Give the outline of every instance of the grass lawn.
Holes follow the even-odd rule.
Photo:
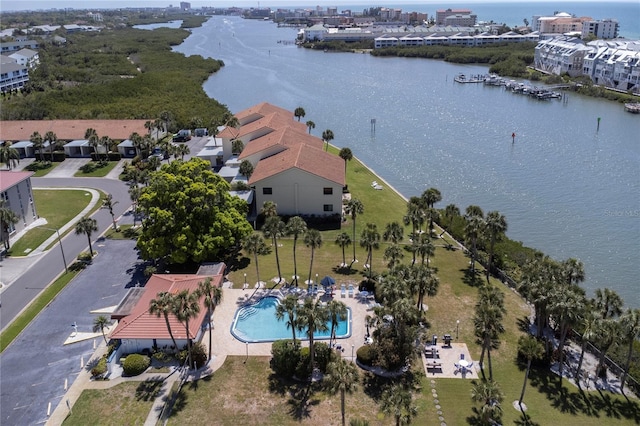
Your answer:
[[[93,172],[86,173],[81,170],[77,171],[74,175],[76,177],[103,177],[107,175],[118,163],[118,161],[109,161],[107,166],[95,169]]]
[[[126,425],[143,425],[151,409],[154,400],[161,388],[162,382],[126,382],[104,390],[84,390],[73,407],[73,411],[62,424],[69,426],[77,425],[81,426],[90,425],[111,425],[115,426]]]
[[[51,167],[44,169],[42,169],[35,171],[33,177],[41,177],[45,176],[50,172],[56,168],[60,163],[58,162],[53,162],[52,164],[51,162]]]
[[[38,215],[43,218],[46,218],[48,223],[44,227],[51,229],[39,228],[33,229],[29,231],[14,244],[12,246],[9,252],[12,256],[23,256],[28,254],[32,250],[36,248],[51,236],[57,233],[54,229],[58,229],[67,223],[87,206],[91,199],[91,194],[84,190],[50,190],[34,189],[33,191],[35,204],[37,208]],[[100,208],[100,202],[96,207]]]

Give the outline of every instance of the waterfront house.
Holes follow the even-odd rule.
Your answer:
[[[0,227],[1,240],[5,241],[12,236],[24,230],[30,225],[38,219],[32,191],[31,176],[35,173],[22,171],[10,171],[4,170],[0,172],[0,197],[4,202],[4,206],[7,207],[17,215],[19,220],[16,224],[9,223],[7,228]]]

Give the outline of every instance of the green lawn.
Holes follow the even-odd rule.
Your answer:
[[[76,177],[103,177],[107,175],[118,163],[118,161],[109,161],[108,165],[104,167],[98,168],[92,172],[86,173],[81,170],[77,171],[74,175]]]
[[[33,177],[41,177],[45,176],[50,172],[56,168],[60,163],[56,162],[52,162],[54,163],[51,163],[51,167],[44,169],[42,169],[35,171]]]
[[[78,214],[87,206],[91,199],[91,194],[84,190],[51,190],[33,189],[34,201],[39,217],[47,219],[47,224],[42,227],[30,230],[14,244],[12,246],[9,252],[12,256],[23,256],[28,254],[32,250],[40,246],[43,242],[56,233],[55,229],[58,229],[68,222]]]

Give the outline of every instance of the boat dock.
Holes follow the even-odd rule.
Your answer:
[[[483,83],[487,77],[486,75],[475,75],[467,76],[464,74],[458,74],[455,78],[454,76],[454,81],[458,83]]]

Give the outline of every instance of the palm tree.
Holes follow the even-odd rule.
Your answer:
[[[301,119],[301,118],[305,117],[306,113],[303,107],[297,107],[294,111],[294,118],[295,116],[298,120],[299,123]]]
[[[372,271],[373,267],[372,262],[372,254],[373,250],[379,248],[380,238],[380,234],[377,230],[377,225],[374,223],[367,223],[361,235],[360,246],[367,250],[367,258],[365,264],[369,266],[369,278],[373,277],[372,276]]]
[[[198,290],[204,297],[204,305],[207,309],[207,315],[209,326],[209,348],[208,359],[211,360],[212,356],[212,332],[211,321],[213,312],[222,300],[222,291],[219,287],[212,284],[212,279],[209,277],[198,283]]]
[[[390,270],[394,270],[400,263],[404,255],[403,251],[398,244],[391,244],[385,249],[384,253],[383,258],[388,261],[387,265]]]
[[[424,296],[430,297],[434,297],[437,293],[439,286],[439,280],[432,269],[422,263],[421,265],[413,266],[411,270],[413,280],[418,291],[418,303],[417,307],[422,313],[423,309],[423,302]]]
[[[192,343],[189,326],[189,321],[192,319],[197,317],[200,310],[199,300],[201,296],[199,291],[190,292],[186,289],[181,291],[174,296],[173,313],[179,321],[184,323],[185,327],[188,350],[188,362],[189,368],[195,368],[192,355]]]
[[[299,323],[296,317],[297,312],[298,308],[298,299],[295,295],[289,294],[276,305],[276,309],[275,314],[277,320],[280,321],[284,319],[286,314],[287,318],[286,326],[292,330],[292,339],[295,346],[297,344],[296,337],[296,329],[299,328]]]
[[[179,156],[182,161],[184,161],[184,156],[190,154],[190,148],[185,144],[179,144],[177,145],[173,145],[175,150],[175,154]]]
[[[5,141],[0,147],[0,163],[5,164],[8,170],[10,170],[18,164],[19,164],[20,155],[17,149],[13,148],[11,142]]]
[[[640,334],[640,309],[633,309],[629,308],[620,319],[622,333],[626,342],[628,343],[628,354],[625,368],[620,380],[621,381],[620,388],[624,394],[624,387],[628,374],[633,354],[633,348],[635,340],[637,340]]]
[[[318,331],[322,332],[327,331],[328,328],[326,323],[328,319],[328,314],[326,309],[320,300],[314,301],[312,297],[307,297],[298,309],[298,313],[299,327],[307,327],[307,336],[309,340],[310,356],[310,370],[313,370],[315,357],[314,359],[314,333]],[[309,232],[314,231],[312,228]]]
[[[573,258],[571,258],[562,262],[561,262],[560,266],[562,270],[562,274],[565,280],[566,284],[572,284],[576,285],[584,281],[585,277],[584,266],[582,262]]]
[[[133,224],[134,228],[136,225],[136,220],[138,209],[138,201],[141,195],[142,189],[136,184],[131,186],[130,187],[128,191],[130,198],[132,202],[133,218],[134,223]]]
[[[484,220],[482,211],[480,207],[471,205],[467,207],[465,217],[466,222],[465,229],[466,238],[471,241],[471,271],[475,273],[475,262],[477,258],[477,240],[484,226]]]
[[[448,225],[446,230],[450,232],[452,231],[453,222],[456,217],[460,215],[460,211],[458,207],[454,204],[450,204],[445,207],[444,215],[447,220],[447,225]],[[441,236],[445,233],[444,229],[441,235]]]
[[[591,342],[596,336],[596,327],[599,317],[594,313],[592,309],[586,308],[581,323],[582,328],[581,343],[581,352],[578,363],[575,376],[577,379],[578,386],[580,386],[581,369],[584,356],[586,349],[587,343]]]
[[[82,234],[86,234],[88,239],[89,247],[91,256],[93,257],[93,253],[91,241],[91,237],[92,233],[98,230],[97,221],[94,219],[88,217],[84,217],[78,221],[75,226],[75,232],[77,235]]]
[[[309,276],[308,280],[311,282],[313,262],[314,258],[315,249],[321,247],[322,243],[322,237],[320,232],[316,229],[309,229],[306,233],[304,237],[304,242],[307,247],[311,248],[311,250]]]
[[[330,346],[331,348],[332,339],[335,343],[336,336],[335,336],[338,325],[340,321],[346,321],[348,313],[347,308],[345,304],[339,301],[335,300],[331,300],[327,305],[327,310],[329,318],[331,324],[330,329]]]
[[[310,120],[305,123],[308,129],[309,134],[311,134],[311,130],[315,128],[316,126],[314,122]]]
[[[352,242],[350,237],[347,233],[343,232],[336,237],[335,243],[342,248],[342,259],[343,261],[341,265],[347,265],[346,263],[346,259],[345,248],[349,246]]]
[[[481,424],[486,425],[494,424],[493,422],[499,417],[502,410],[500,405],[504,398],[504,396],[497,383],[492,380],[484,380],[478,381],[474,380],[472,383],[471,398],[473,402],[480,403],[483,405],[480,409],[480,418]]]
[[[622,312],[622,307],[624,303],[621,297],[614,290],[608,288],[595,290],[594,307],[601,314],[602,319],[614,318],[620,316]]]
[[[112,218],[112,222],[114,231],[116,231],[117,230],[117,226],[115,216],[113,209],[113,207],[119,202],[113,200],[112,194],[107,194],[103,200],[102,208],[107,209],[108,209],[110,214]]]
[[[0,198],[0,226],[1,224],[0,232],[3,242],[5,250],[8,251],[10,248],[10,227],[14,224],[18,222],[21,218],[12,210],[6,204],[6,200]]]
[[[98,144],[104,148],[104,151],[105,161],[108,160],[108,153],[110,150],[111,144],[113,143],[112,139],[108,136],[105,135],[100,138]]]
[[[507,223],[505,217],[497,211],[492,211],[487,214],[485,223],[486,229],[490,237],[489,255],[489,259],[486,271],[486,278],[489,283],[490,270],[491,271],[493,264],[494,249],[495,243],[499,235],[503,234],[507,229]]]
[[[44,141],[42,137],[39,132],[35,131],[30,137],[30,141],[33,145],[34,150],[38,151],[40,155],[40,161],[44,161]]]
[[[277,205],[275,202],[268,200],[263,203],[263,206],[260,212],[263,216],[267,218],[269,217],[273,217],[278,215],[277,210]]]
[[[339,156],[344,160],[345,164],[345,174],[346,176],[347,164],[348,162],[352,160],[353,156],[353,154],[350,148],[344,147],[339,152]]]
[[[345,395],[352,392],[356,389],[359,378],[358,370],[355,365],[342,359],[339,359],[330,363],[327,368],[328,372],[327,376],[323,379],[327,390],[330,394],[334,394],[340,391],[342,426],[345,426]]]
[[[88,142],[89,146],[93,147],[96,154],[96,158],[99,158],[98,146],[99,146],[100,139],[95,129],[91,128],[88,128],[85,132],[85,138]]]
[[[328,129],[322,132],[322,140],[326,143],[326,147],[325,150],[328,151],[328,146],[330,142],[330,141],[334,139],[334,134],[332,130]]]
[[[500,307],[486,303],[479,302],[476,306],[474,318],[474,325],[475,335],[482,345],[482,349],[480,359],[480,363],[482,367],[483,377],[484,375],[484,356],[486,351],[489,368],[489,380],[493,380],[492,374],[491,351],[492,347],[496,347],[500,343],[499,338],[499,334],[506,332],[502,323],[503,313]]]
[[[258,256],[264,255],[268,255],[271,251],[269,247],[265,243],[263,237],[258,234],[254,233],[245,238],[243,243],[243,247],[248,253],[254,255],[258,283],[262,282],[261,281],[259,275]]]
[[[282,281],[282,277],[279,259],[278,248],[278,238],[282,237],[286,235],[286,226],[280,217],[276,215],[267,217],[262,229],[265,238],[270,238],[274,247],[275,252],[278,275],[278,284]]]
[[[596,373],[598,377],[602,377],[602,375],[606,373],[606,367],[605,360],[607,352],[619,337],[621,333],[620,324],[614,318],[608,318],[606,319],[600,319],[596,322],[594,342],[599,351],[598,363],[596,369]]]
[[[151,299],[149,307],[149,313],[158,317],[162,316],[164,317],[168,332],[173,343],[173,345],[176,351],[179,350],[178,346],[174,337],[172,331],[169,319],[169,314],[173,313],[174,300],[174,296],[169,292],[165,291],[157,294],[155,299]]]
[[[356,241],[356,219],[358,215],[364,213],[364,207],[360,200],[356,198],[352,198],[345,204],[345,214],[351,215],[352,223],[352,241]],[[350,268],[356,261],[356,254],[355,243],[353,249],[353,259],[350,265]]]
[[[559,372],[560,382],[562,381],[564,364],[563,360],[564,354],[564,346],[569,329],[578,322],[580,313],[583,311],[585,303],[584,295],[577,286],[558,286],[554,289],[554,293],[551,297],[551,302],[550,307],[555,324],[558,326],[559,336],[558,350],[559,358]]]
[[[426,233],[419,234],[412,239],[412,251],[421,258],[421,263],[424,265],[429,265],[429,258],[434,255],[435,251],[435,247],[431,240],[430,236]]]
[[[143,137],[136,132],[134,132],[129,136],[129,140],[131,140],[133,146],[136,150],[136,156],[140,156],[142,149],[143,151]]]
[[[417,408],[413,403],[413,398],[411,392],[401,384],[396,384],[384,390],[381,396],[381,408],[383,413],[394,417],[396,426],[400,426],[402,424],[409,424],[412,418],[417,415]]]
[[[429,188],[422,193],[421,197],[428,210],[429,209],[434,209],[434,205],[442,200],[442,196],[439,190],[435,188]],[[433,228],[433,222],[437,217],[435,213],[431,213],[429,216],[429,229],[432,230]]]
[[[383,237],[384,241],[390,241],[395,244],[397,244],[403,240],[404,234],[404,228],[399,222],[395,221],[386,224],[385,230],[382,237]]]
[[[300,235],[304,235],[307,230],[307,226],[305,221],[299,216],[294,216],[288,220],[286,230],[288,235],[293,235],[293,249],[294,271],[294,278],[296,287],[298,287],[297,261],[296,256],[296,249],[297,241]]]
[[[44,142],[49,142],[49,148],[51,155],[51,160],[53,163],[54,159],[54,153],[55,149],[58,147],[59,142],[56,135],[53,131],[47,131],[43,139]]]
[[[102,334],[106,345],[107,342],[108,344],[106,337],[104,329],[107,328],[110,323],[110,319],[107,316],[103,315],[99,315],[94,321],[93,326],[93,331],[96,332],[100,331]]]
[[[407,212],[403,217],[403,221],[405,225],[412,225],[412,233],[416,234],[420,231],[425,219],[425,214],[423,206],[422,199],[414,196],[410,198],[407,204]]]
[[[532,362],[535,359],[540,359],[544,353],[544,346],[533,336],[529,334],[520,336],[518,343],[518,351],[527,361],[527,366],[523,385],[520,397],[518,403],[522,412],[522,402],[524,397],[526,385],[530,371]]]

